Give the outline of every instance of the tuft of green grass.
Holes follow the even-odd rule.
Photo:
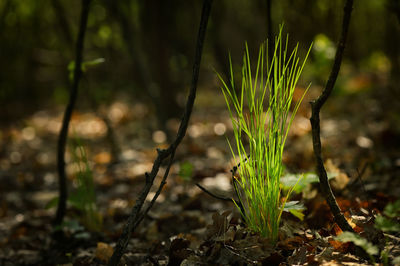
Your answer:
[[[241,212],[246,224],[252,231],[257,232],[275,243],[277,239],[280,220],[287,199],[292,190],[289,190],[286,197],[282,196],[280,186],[280,178],[283,172],[282,156],[285,143],[291,125],[306,91],[298,102],[292,106],[292,101],[295,88],[312,46],[301,63],[298,57],[298,43],[290,53],[288,49],[288,37],[282,42],[282,27],[281,25],[279,34],[275,39],[274,55],[267,55],[268,48],[263,43],[259,50],[258,58],[255,68],[251,64],[249,50],[246,42],[242,70],[242,80],[239,96],[235,86],[231,58],[229,58],[231,78],[228,84],[221,76],[217,74],[222,83],[222,90],[229,112],[233,128],[234,136],[233,143],[228,141],[229,147],[234,158],[241,165],[237,169],[238,176],[235,180],[234,187],[239,200],[235,202]]]
[[[90,168],[89,163],[85,149],[81,142],[79,138],[75,138],[72,143],[71,147],[71,151],[73,162],[77,165],[78,169],[76,176],[76,188],[71,194],[68,199],[69,203],[78,210],[79,210],[81,214],[80,221],[88,230],[93,231],[100,231],[102,227],[102,218],[101,214],[97,210],[95,189],[93,177],[93,174]]]
[[[76,179],[75,177],[76,183],[74,190],[69,195],[67,200],[68,204],[78,211],[78,214],[74,218],[79,220],[79,223],[84,226],[87,230],[95,232],[101,231],[103,222],[103,218],[100,212],[98,211],[96,201],[95,186],[93,178],[93,173],[90,167],[85,148],[79,138],[75,136],[72,140],[70,147],[73,163],[77,166]],[[58,230],[65,228],[74,232],[78,232],[82,230],[82,228],[75,219],[62,223],[64,224],[56,229]],[[48,209],[56,207],[58,203],[59,197],[55,197],[46,205],[46,209]],[[79,234],[84,237],[84,232]]]

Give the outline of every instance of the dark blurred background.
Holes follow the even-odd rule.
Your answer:
[[[160,126],[171,117],[180,117],[191,77],[194,50],[202,4],[200,0],[149,1],[128,0],[124,1],[92,1],[84,52],[84,60],[105,59],[103,64],[87,69],[80,87],[79,108],[94,108],[112,102],[118,94],[145,103],[156,116]],[[0,5],[0,114],[2,123],[7,123],[45,107],[65,106],[68,98],[69,83],[67,66],[74,58],[75,43],[80,12],[80,0],[29,0],[25,1],[1,0]],[[352,94],[375,90],[381,100],[390,105],[394,99],[399,99],[400,23],[400,0],[363,0],[356,1],[341,76],[337,84],[335,94]],[[239,69],[245,41],[247,41],[254,56],[261,42],[267,38],[267,0],[215,0],[206,39],[200,83],[205,89],[216,89],[214,69],[223,74],[228,71],[228,51],[232,54],[235,67]],[[314,42],[313,50],[302,79],[313,82],[313,86],[323,86],[329,73],[341,27],[344,1],[320,0],[316,1],[272,0],[272,28],[275,34],[283,21],[293,45],[298,41],[303,52]]]

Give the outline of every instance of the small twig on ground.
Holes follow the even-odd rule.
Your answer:
[[[202,186],[200,184],[196,183],[196,187],[197,186],[203,191],[209,195],[215,198],[220,200],[233,202],[233,199],[231,198],[220,196],[213,193]]]
[[[354,187],[356,183],[360,183],[359,184],[361,187],[365,197],[368,198],[368,194],[365,188],[365,185],[362,179],[363,175],[364,175],[367,168],[369,164],[368,162],[363,163],[360,171],[359,167],[356,168],[356,172],[355,177],[351,179],[347,186],[350,189]]]
[[[236,256],[243,259],[244,260],[251,265],[257,265],[258,263],[258,261],[257,260],[253,260],[250,258],[246,256],[241,254],[236,248],[230,245],[224,244],[224,247],[230,252]],[[259,248],[256,246],[254,246],[250,248]]]
[[[237,186],[237,181],[235,177],[235,173],[237,172],[238,167],[240,167],[240,162],[229,171],[232,173],[232,182],[234,189],[236,195],[239,200],[237,201],[236,201],[232,198],[225,197],[217,195],[208,190],[199,184],[197,182],[196,184],[200,189],[212,197],[216,198],[217,199],[225,201],[229,201],[233,203],[238,205],[241,210],[242,213],[241,213],[243,220],[245,220],[244,217],[245,212],[241,201],[240,201],[240,197],[239,192]],[[247,156],[244,162],[246,162],[250,156]]]
[[[166,149],[161,150],[157,149],[158,154],[153,164],[151,172],[145,174],[146,178],[146,182],[137,200],[135,205],[132,209],[131,213],[116,246],[115,250],[108,264],[108,265],[117,266],[128,244],[131,235],[153,205],[166,182],[174,157],[176,149],[184,137],[185,136],[189,121],[193,108],[196,95],[198,79],[205,35],[212,4],[212,0],[204,0],[196,47],[191,86],[185,109],[175,141]],[[169,157],[170,157],[165,173],[157,191],[149,205],[144,212],[140,213],[140,211],[157,175],[162,162]]]
[[[241,201],[240,202],[240,197],[239,192],[237,186],[237,182],[238,182],[235,177],[238,167],[240,167],[240,162],[229,171],[232,173],[231,180],[232,178],[232,184],[234,188],[235,193],[238,199],[238,201],[237,201],[232,198],[225,197],[217,195],[208,190],[199,184],[197,182],[196,184],[200,189],[209,195],[217,199],[225,201],[229,201],[235,204],[240,208],[243,221],[245,221],[245,213],[243,205]],[[246,162],[250,156],[244,159],[246,160],[243,162]]]
[[[236,179],[235,175],[237,171],[238,167],[240,167],[240,162],[235,166],[231,170],[232,176],[231,174],[232,184],[238,201],[234,201],[239,207],[241,211],[241,215],[244,222],[245,220],[245,214],[246,214],[243,206],[237,185],[238,181]],[[250,158],[250,155],[249,155],[245,158],[244,163]]]
[[[318,99],[312,102],[311,101],[312,114],[310,119],[312,128],[313,147],[317,165],[317,171],[319,178],[322,192],[330,208],[336,222],[343,231],[355,232],[349,224],[342,213],[336,201],[335,197],[329,184],[321,153],[320,124],[320,111],[323,105],[327,100],[332,92],[339,72],[345,46],[353,5],[353,0],[346,0],[344,10],[344,14],[341,35],[330,75],[325,87]]]
[[[357,167],[356,171],[357,169],[357,180],[359,180],[361,186],[364,194],[365,194],[366,198],[368,196],[367,192],[365,188],[365,185],[362,179],[362,175],[363,176],[368,165],[368,163],[365,163],[364,167],[361,169],[361,173]]]
[[[63,221],[66,210],[66,204],[68,192],[67,191],[67,185],[65,167],[65,154],[69,125],[73,110],[75,106],[77,98],[79,82],[82,75],[82,68],[81,70],[83,47],[84,41],[88,18],[90,4],[91,0],[82,0],[82,7],[79,30],[76,46],[76,52],[75,65],[72,86],[69,100],[64,115],[61,129],[58,140],[57,155],[57,167],[59,179],[59,198],[54,225],[60,225]]]

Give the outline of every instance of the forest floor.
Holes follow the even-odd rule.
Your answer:
[[[141,103],[133,102],[125,96],[98,110],[76,111],[72,119],[70,137],[80,139],[86,151],[95,182],[97,209],[103,222],[87,230],[87,220],[75,207],[69,206],[63,231],[64,239],[58,242],[53,241],[51,224],[56,208],[46,208],[57,195],[56,146],[63,108],[49,108],[34,113],[10,124],[0,127],[0,265],[104,265],[112,252],[132,207],[144,184],[144,173],[151,170],[157,147],[167,147],[165,132],[155,130],[156,124],[150,108]],[[277,245],[273,246],[265,239],[247,231],[236,208],[232,203],[215,199],[202,191],[194,184],[199,183],[217,195],[232,196],[230,169],[234,166],[226,139],[232,136],[232,128],[222,95],[200,87],[187,134],[179,147],[167,183],[155,205],[132,236],[122,261],[126,265],[330,265],[355,265],[372,263],[354,255],[355,245],[334,240],[342,232],[335,223],[316,183],[308,185],[293,197],[306,205],[304,221],[284,213]],[[354,229],[363,234],[380,249],[385,249],[390,260],[400,256],[400,232],[381,232],[373,229],[376,215],[382,213],[386,205],[397,200],[400,193],[400,128],[392,122],[400,119],[390,110],[383,99],[377,100],[377,93],[367,93],[340,95],[330,99],[322,111],[322,127],[323,155],[328,172],[335,176],[330,181],[340,207]],[[309,120],[310,110],[307,102],[315,98],[321,88],[312,87],[296,117],[285,149],[284,160],[287,175],[311,172],[315,168]],[[107,136],[107,126],[98,113],[106,113],[114,132],[118,158],[113,158],[112,145]],[[71,192],[76,186],[76,166],[69,153],[67,170]],[[168,127],[176,132],[180,120],[168,121]],[[148,199],[153,195],[161,179],[157,179]]]

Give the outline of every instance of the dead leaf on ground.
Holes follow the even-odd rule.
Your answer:
[[[180,265],[182,261],[189,257],[189,256],[194,252],[189,249],[190,243],[190,241],[186,239],[180,238],[175,238],[171,243],[169,251],[169,261],[168,265]]]
[[[226,218],[230,215],[231,211],[226,211],[221,214],[220,215],[217,211],[212,215],[213,223],[213,224],[207,226],[207,238],[211,238],[217,236],[217,237],[223,235],[227,230],[229,225],[228,218]]]
[[[346,186],[350,180],[350,179],[347,174],[341,171],[338,167],[334,165],[331,159],[329,159],[325,162],[325,166],[328,173],[329,172],[335,175],[335,179],[334,177],[330,182],[331,185],[334,190],[343,190]]]
[[[112,255],[114,250],[113,249],[111,246],[106,243],[102,242],[98,242],[95,254],[95,257],[104,262],[108,262]]]

